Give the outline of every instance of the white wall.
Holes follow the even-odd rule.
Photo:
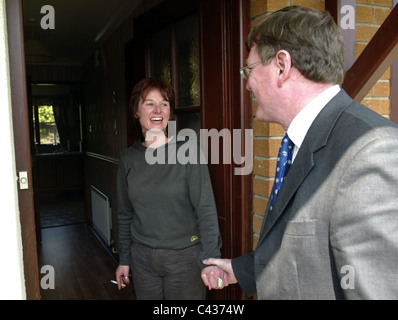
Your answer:
[[[7,28],[5,0],[0,0],[0,205],[0,273],[1,277],[0,290],[0,299],[26,299],[25,283],[23,266],[22,245],[20,220],[19,215],[14,146],[11,101],[8,51]]]

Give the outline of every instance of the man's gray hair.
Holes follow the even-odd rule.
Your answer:
[[[253,30],[249,35],[247,42],[249,50],[255,42],[260,57],[264,59],[265,64],[269,63],[276,55],[279,50],[285,50],[290,53],[292,60],[292,65],[295,67],[308,79],[316,82],[342,84],[344,79],[345,72],[344,67],[344,43],[340,30],[328,12],[323,13],[312,8],[307,8],[296,6],[290,6],[270,14],[257,24]]]

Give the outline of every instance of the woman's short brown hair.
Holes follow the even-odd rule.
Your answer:
[[[331,16],[328,12],[321,12],[315,9],[296,6],[290,6],[267,15],[262,21],[258,23],[248,37],[247,44],[249,49],[256,43],[259,55],[263,59],[265,64],[269,63],[276,55],[279,50],[284,50],[288,51],[292,59],[292,65],[298,69],[307,79],[317,82],[342,84],[345,75],[344,64],[344,44],[341,32]]]
[[[169,102],[170,106],[170,120],[174,120],[175,96],[174,91],[170,84],[166,82],[152,78],[144,78],[134,86],[131,94],[129,103],[130,113],[133,119],[138,111],[139,105],[141,99],[145,99],[147,95],[151,90],[156,89],[160,92],[163,98]]]
[[[135,85],[132,91],[129,102],[129,108],[131,116],[136,120],[136,129],[141,141],[144,141],[145,139],[142,134],[142,129],[139,121],[136,117],[139,107],[140,99],[145,100],[146,96],[151,90],[156,89],[160,92],[163,98],[169,102],[170,106],[170,120],[174,120],[175,98],[175,94],[173,89],[170,84],[166,82],[152,78],[144,78],[139,82]]]

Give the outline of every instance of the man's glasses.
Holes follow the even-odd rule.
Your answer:
[[[242,77],[246,80],[248,80],[249,77],[255,65],[256,65],[264,61],[264,59],[262,59],[262,60],[255,62],[247,66],[240,69],[240,73]]]

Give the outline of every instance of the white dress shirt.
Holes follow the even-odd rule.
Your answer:
[[[337,95],[341,89],[339,85],[334,85],[323,92],[314,99],[302,109],[299,113],[293,120],[288,128],[287,133],[289,137],[295,145],[293,152],[292,161],[294,162],[296,156],[308,131],[312,124],[315,119],[321,111],[333,97]]]

